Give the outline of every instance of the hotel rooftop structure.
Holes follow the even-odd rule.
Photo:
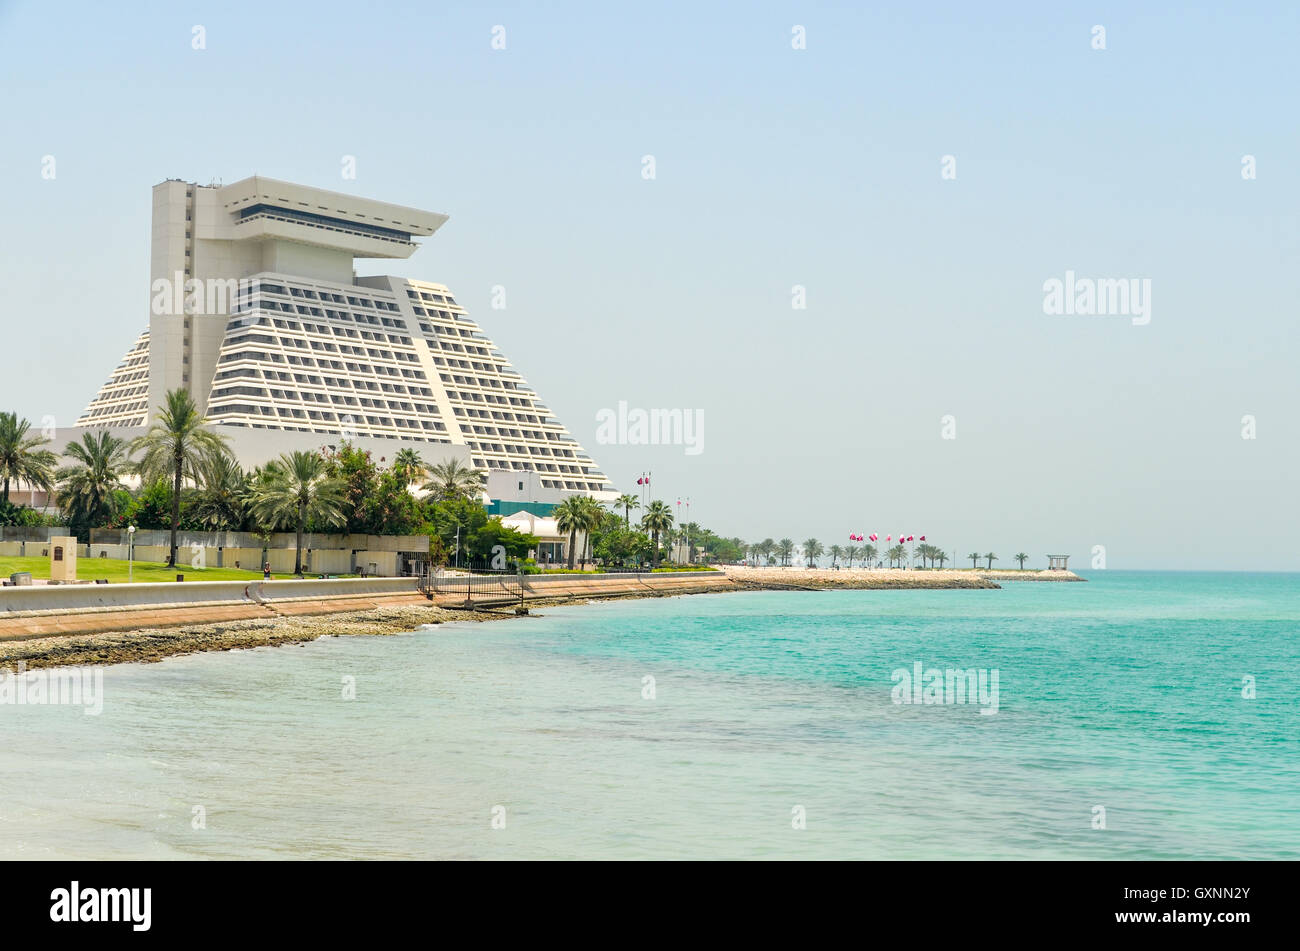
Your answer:
[[[151,286],[149,323],[75,425],[143,430],[170,389],[186,388],[210,424],[229,437],[235,453],[245,465],[259,464],[287,449],[317,448],[346,438],[380,456],[413,447],[430,464],[457,457],[481,470],[530,471],[548,495],[583,494],[612,498],[613,487],[594,462],[444,285],[395,277],[356,277],[354,261],[359,258],[408,258],[419,247],[414,238],[432,236],[448,216],[255,176],[223,187],[168,180],[153,189]]]

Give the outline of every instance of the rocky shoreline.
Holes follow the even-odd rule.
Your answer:
[[[414,604],[334,614],[248,619],[172,628],[137,629],[118,632],[42,637],[0,643],[0,668],[13,669],[20,661],[29,669],[57,666],[96,665],[158,661],[185,654],[304,643],[329,635],[374,636],[408,633],[421,625],[457,621],[491,621],[513,615],[483,611],[461,611]]]
[[[491,622],[519,617],[511,608],[466,610],[416,603],[337,613],[271,617],[215,622],[164,628],[143,628],[89,634],[49,636],[0,641],[0,670],[13,670],[21,662],[27,670],[49,667],[159,662],[172,657],[195,653],[285,646],[309,642],[325,636],[382,636],[409,633],[420,626],[456,622]],[[612,592],[608,594],[528,600],[528,610],[589,601],[671,596],[683,593],[710,593],[739,590],[733,585],[720,585],[697,591],[665,593]]]

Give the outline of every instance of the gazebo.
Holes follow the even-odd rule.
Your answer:
[[[1049,561],[1048,570],[1068,570],[1068,561],[1069,555],[1051,555],[1047,555]]]

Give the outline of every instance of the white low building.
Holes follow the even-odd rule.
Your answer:
[[[501,521],[504,526],[538,537],[539,542],[532,554],[539,565],[567,563],[569,538],[568,533],[561,533],[554,517],[536,515],[526,511],[520,511],[510,515],[502,516]],[[587,540],[585,532],[577,531],[575,542],[575,564],[582,559]]]

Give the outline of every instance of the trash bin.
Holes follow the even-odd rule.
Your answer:
[[[32,576],[30,572],[16,572],[11,574],[10,581],[12,585],[23,585],[28,586],[32,585]]]

